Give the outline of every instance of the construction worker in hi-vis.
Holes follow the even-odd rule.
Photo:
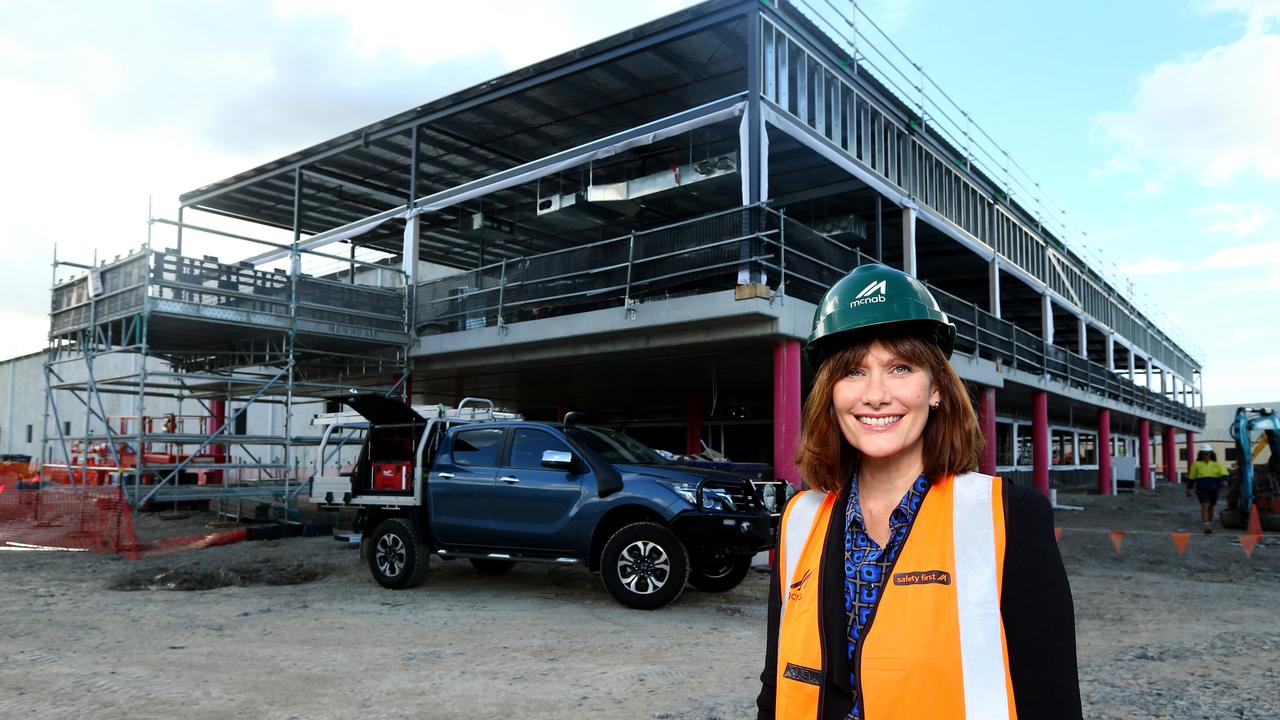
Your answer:
[[[758,703],[760,718],[903,720],[921,718],[1081,718],[1072,599],[1053,533],[1052,511],[1045,497],[1030,489],[974,472],[984,443],[967,389],[950,363],[956,329],[924,284],[903,272],[878,264],[859,267],[833,285],[819,303],[804,354],[816,375],[804,409],[804,423],[796,460],[807,489],[790,500],[783,515],[769,598],[767,654]]]

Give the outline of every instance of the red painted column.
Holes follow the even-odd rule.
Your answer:
[[[1097,446],[1096,450],[1098,463],[1099,479],[1098,492],[1103,495],[1110,495],[1113,491],[1113,483],[1111,457],[1111,421],[1109,408],[1098,408],[1097,415]]]
[[[226,423],[226,400],[211,400],[209,404],[210,410],[210,433],[215,432],[223,428]],[[213,456],[213,462],[217,464],[226,464],[228,460],[227,445],[220,443],[210,445],[209,450]],[[220,469],[206,472],[204,482],[214,484],[221,484],[225,470]],[[181,432],[181,419],[178,419],[177,431]]]
[[[1151,463],[1150,422],[1147,418],[1139,421],[1139,430],[1138,447],[1139,459],[1140,487],[1147,489],[1153,489],[1154,485],[1151,473]]]
[[[798,487],[801,481],[794,460],[801,427],[801,343],[794,339],[784,339],[775,344],[773,353],[774,425],[774,445],[773,452],[775,475],[777,479],[786,480]]]
[[[689,391],[687,395],[686,454],[691,455],[697,455],[703,451],[701,443],[702,437],[702,398],[700,393],[695,391]]]
[[[1047,405],[1047,391],[1038,391],[1033,394],[1032,413],[1033,485],[1035,489],[1047,496],[1049,492],[1050,478],[1049,472],[1050,466],[1050,442]]]
[[[996,456],[996,389],[989,387],[983,387],[980,393],[980,404],[979,419],[982,433],[986,441],[980,460],[979,471],[984,474],[995,475],[997,463]]]
[[[1185,434],[1186,460],[1186,472],[1189,476],[1193,464],[1195,460],[1195,433],[1188,430]]]
[[[226,423],[226,400],[211,400],[209,404],[210,410],[210,424],[209,433],[215,432],[221,429]],[[225,463],[225,445],[218,443],[210,446],[210,451],[215,457],[215,462],[221,463]]]
[[[1165,474],[1168,482],[1177,484],[1178,480],[1178,473],[1176,457],[1175,438],[1175,429],[1171,426],[1165,426],[1162,441],[1162,448],[1164,457],[1163,464]]]

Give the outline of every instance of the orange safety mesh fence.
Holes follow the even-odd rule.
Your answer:
[[[128,560],[232,543],[247,539],[247,529],[240,528],[185,537],[175,537],[139,542],[133,521],[134,515],[119,486],[71,486],[52,483],[41,483],[35,478],[0,469],[0,550],[25,551],[82,551],[120,555]]]
[[[52,550],[75,550],[136,556],[137,544],[132,512],[119,487],[103,486],[91,487],[41,486],[31,481],[10,482],[5,478],[0,480],[0,547],[7,549]]]

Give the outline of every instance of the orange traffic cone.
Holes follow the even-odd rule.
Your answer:
[[[1055,540],[1060,542],[1063,533],[1063,529],[1059,527],[1055,527],[1054,530]]]
[[[1118,530],[1114,530],[1107,533],[1111,540],[1117,554],[1119,553],[1125,532]]]
[[[1262,536],[1262,532],[1259,514],[1256,503],[1250,507],[1250,514],[1246,532],[1250,537],[1259,538]]]
[[[1256,546],[1259,541],[1259,537],[1254,535],[1246,534],[1240,537],[1241,546],[1248,558],[1250,559]]]
[[[1186,532],[1173,532],[1171,535],[1177,553],[1179,557],[1183,556],[1187,547],[1190,537],[1190,533]]]

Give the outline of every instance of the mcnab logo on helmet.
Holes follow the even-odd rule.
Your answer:
[[[886,280],[879,280],[871,283],[864,288],[849,305],[851,308],[870,303],[880,303],[885,302]]]

